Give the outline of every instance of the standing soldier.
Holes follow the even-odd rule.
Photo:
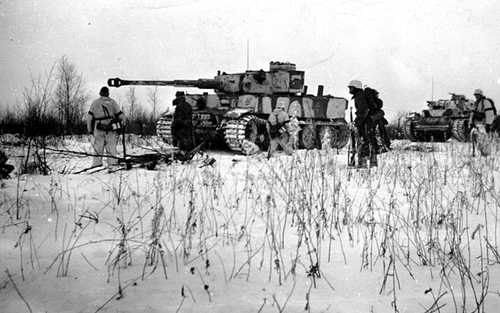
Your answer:
[[[290,120],[288,124],[289,142],[289,146],[294,150],[298,149],[298,144],[299,140],[298,135],[300,131],[300,123],[297,117],[297,110],[293,110],[291,113]]]
[[[121,129],[122,125],[125,121],[125,116],[113,99],[109,97],[109,89],[106,87],[102,87],[100,91],[100,98],[99,98],[92,102],[87,117],[87,129],[89,134],[93,134],[94,138],[93,147],[97,156],[94,156],[92,166],[95,167],[102,165],[102,156],[105,148],[108,155],[107,162],[108,166],[114,165],[118,161],[116,157],[117,153],[116,148],[118,137],[117,131]]]
[[[474,110],[473,121],[475,122],[484,123],[486,131],[489,132],[497,114],[496,109],[492,100],[484,96],[482,89],[477,89],[473,92],[476,99],[474,106]]]
[[[289,140],[288,125],[290,120],[288,115],[285,111],[285,107],[284,103],[280,102],[276,105],[275,110],[271,113],[268,119],[268,131],[270,139],[268,154],[268,160],[279,146],[290,156],[293,152],[289,145]]]
[[[176,99],[173,100],[173,106],[175,106],[173,125],[172,130],[172,134],[174,141],[179,149],[184,152],[189,152],[194,148],[193,135],[192,108],[190,104],[186,102],[185,95],[181,90],[176,93]]]
[[[376,146],[377,144],[375,136],[375,126],[370,116],[370,109],[368,101],[364,93],[361,81],[357,80],[353,80],[348,84],[349,93],[353,95],[352,98],[354,100],[356,112],[355,113],[356,116],[354,121],[358,134],[360,142],[358,146],[358,168],[363,168],[367,166],[367,161],[370,160],[370,167],[377,166],[377,161]]]
[[[377,141],[376,149],[377,153],[381,153],[388,152],[391,148],[391,143],[390,138],[386,129],[386,125],[388,125],[388,121],[385,117],[385,113],[383,109],[383,102],[379,96],[379,92],[375,89],[365,86],[364,93],[369,104],[370,116],[374,125],[375,133],[375,137]]]

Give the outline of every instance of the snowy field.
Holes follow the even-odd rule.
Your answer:
[[[293,157],[280,154],[268,161],[263,154],[248,157],[222,152],[207,152],[216,159],[215,165],[200,168],[201,157],[189,164],[160,165],[153,171],[139,168],[111,173],[69,174],[91,164],[91,159],[48,154],[51,175],[20,175],[1,182],[0,197],[0,311],[4,313],[35,312],[277,312],[498,312],[500,305],[499,209],[500,205],[500,150],[497,143],[489,157],[472,156],[470,145],[451,141],[439,144],[412,144],[401,141],[394,143],[394,150],[379,157],[379,168],[361,171],[347,168],[347,151],[299,151]],[[84,138],[66,141],[66,148],[90,151],[89,142]],[[4,146],[13,163],[19,162],[24,149],[12,145]]]

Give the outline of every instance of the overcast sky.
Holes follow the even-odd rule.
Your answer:
[[[306,70],[306,83],[313,94],[318,84],[325,84],[325,93],[348,97],[346,85],[352,78],[379,89],[389,115],[398,111],[421,110],[431,97],[431,82],[434,78],[434,98],[447,98],[449,92],[463,93],[472,98],[473,89],[481,88],[500,105],[500,1],[395,1],[358,1],[354,0],[344,1],[268,1],[203,0],[197,1],[171,0],[113,0],[99,1],[39,0],[0,0],[0,108],[21,101],[23,88],[29,84],[30,75],[36,76],[46,71],[64,54],[75,64],[84,77],[87,89],[95,96],[109,77],[137,79],[183,79],[212,78],[218,70],[237,73],[246,69],[246,43],[250,41],[250,69],[267,69],[270,60],[294,61],[299,69]],[[160,96],[161,105],[164,109],[171,102],[174,88],[163,87]],[[112,98],[124,99],[125,90],[111,89]]]

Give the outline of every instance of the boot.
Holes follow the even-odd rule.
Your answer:
[[[357,168],[367,168],[367,165],[368,157],[358,157],[358,161]]]

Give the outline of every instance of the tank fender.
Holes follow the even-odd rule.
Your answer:
[[[253,112],[251,109],[235,108],[225,113],[224,116],[225,118],[236,119],[242,117],[242,116]]]

